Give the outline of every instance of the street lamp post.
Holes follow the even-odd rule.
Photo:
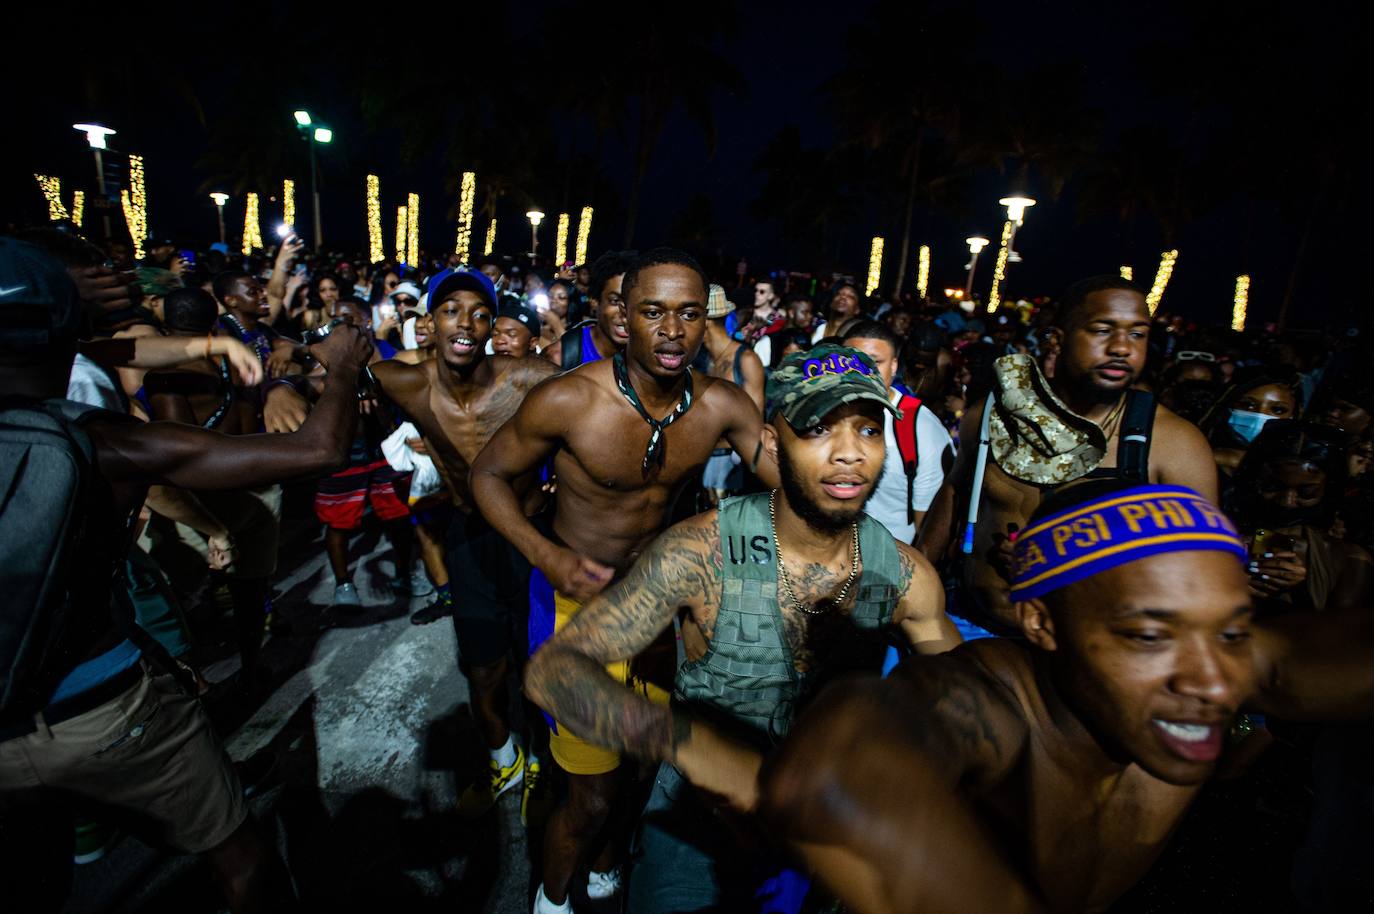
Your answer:
[[[1020,194],[1014,194],[999,200],[999,204],[1006,207],[1008,211],[1008,219],[1013,225],[1008,248],[1008,261],[1014,263],[1018,263],[1022,260],[1014,248],[1014,244],[1016,232],[1023,223],[1025,211],[1036,204],[1036,200]]]
[[[112,236],[104,169],[102,151],[107,148],[106,137],[117,133],[114,129],[95,123],[82,123],[73,125],[74,129],[83,132],[94,154],[98,190],[101,201],[100,205],[105,236],[107,240]]]
[[[978,236],[965,238],[971,253],[971,259],[967,267],[967,277],[965,289],[965,298],[971,298],[974,275],[979,254],[990,243],[988,238]]]
[[[532,263],[537,259],[537,229],[544,217],[544,213],[536,209],[532,209],[526,213],[531,225],[532,248],[531,253],[531,257]]]
[[[226,244],[226,235],[223,211],[224,206],[228,198],[227,194],[220,192],[214,192],[209,195],[214,202],[216,207],[219,233],[219,239],[221,244]]]
[[[314,247],[318,251],[322,246],[322,232],[320,198],[317,180],[315,145],[332,143],[332,130],[326,126],[314,122],[308,112],[302,109],[294,111],[294,117],[298,128],[302,133],[309,147],[312,198]]]

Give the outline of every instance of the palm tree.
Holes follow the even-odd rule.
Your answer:
[[[699,0],[688,13],[667,5],[643,4],[621,7],[610,30],[600,4],[582,0],[562,13],[547,18],[559,28],[559,41],[575,47],[615,46],[614,65],[576,67],[564,74],[568,83],[563,89],[577,110],[591,117],[599,135],[633,111],[631,148],[633,168],[627,197],[624,246],[632,246],[644,182],[669,116],[680,108],[704,133],[709,154],[714,154],[716,135],[712,106],[718,89],[741,94],[745,87],[740,73],[718,47],[721,39],[733,34],[736,15],[734,0]]]
[[[945,6],[937,8],[925,1],[904,3],[883,0],[874,7],[870,21],[852,27],[846,39],[846,64],[822,89],[848,144],[879,154],[875,161],[886,168],[881,173],[900,184],[902,238],[895,280],[898,289],[904,284],[912,238],[913,212],[922,183],[927,146],[936,136],[958,136],[964,95],[965,50],[951,38],[972,33],[974,25],[968,12]]]

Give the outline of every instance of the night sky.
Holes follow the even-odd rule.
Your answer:
[[[382,177],[384,234],[391,247],[396,205],[409,190],[422,194],[422,245],[434,251],[452,244],[454,199],[439,151],[405,162],[398,148],[403,134],[422,119],[451,117],[450,111],[416,111],[399,123],[370,131],[350,75],[364,59],[404,68],[481,69],[497,86],[532,66],[527,56],[569,13],[560,4],[536,3],[428,13],[383,20],[348,20],[343,6],[323,7],[300,28],[282,35],[267,4],[220,4],[217,21],[200,23],[189,9],[166,9],[147,22],[129,23],[118,8],[104,7],[80,21],[55,24],[28,11],[12,34],[32,36],[5,64],[12,105],[11,155],[0,182],[0,217],[7,226],[41,221],[46,211],[31,174],[46,172],[93,190],[94,166],[74,121],[101,120],[120,130],[111,146],[145,155],[152,230],[188,243],[207,243],[217,232],[204,160],[216,122],[231,108],[290,123],[291,109],[303,105],[334,128],[336,140],[321,159],[326,245],[361,251],[366,239],[363,176],[371,170]],[[1180,258],[1164,305],[1209,321],[1225,318],[1236,273],[1253,273],[1252,314],[1272,320],[1309,217],[1314,222],[1292,306],[1296,324],[1340,316],[1364,303],[1350,276],[1366,247],[1355,218],[1346,147],[1354,143],[1340,67],[1356,54],[1353,4],[1305,4],[1299,9],[1235,4],[1230,27],[1225,13],[1202,24],[1193,4],[1011,3],[965,3],[978,19],[969,35],[932,35],[913,29],[909,42],[945,41],[965,56],[958,77],[977,86],[990,62],[1016,74],[1049,62],[1071,65],[1085,103],[1099,115],[1103,147],[1139,125],[1156,126],[1189,156],[1239,168],[1250,154],[1265,154],[1266,191],[1201,200],[1178,230]],[[669,118],[647,176],[635,246],[671,243],[687,209],[704,194],[719,263],[748,259],[751,272],[815,269],[786,248],[775,224],[757,219],[749,207],[765,179],[754,163],[782,127],[797,127],[806,147],[827,148],[844,139],[822,100],[821,85],[845,65],[847,29],[870,15],[871,2],[841,4],[740,3],[732,30],[717,46],[743,75],[745,94],[717,93],[713,107],[719,139],[712,157],[698,127],[680,109]],[[1148,284],[1164,240],[1159,225],[1144,215],[1128,230],[1115,218],[1081,218],[1082,179],[1072,178],[1056,202],[1044,186],[1013,187],[1015,175],[984,166],[970,173],[956,202],[916,208],[913,243],[933,246],[932,288],[962,285],[966,235],[998,236],[1003,213],[996,199],[1015,189],[1039,198],[1017,240],[1024,260],[1008,280],[1013,296],[1055,294],[1074,279],[1129,263]],[[552,142],[551,168],[532,201],[514,192],[499,203],[498,252],[513,253],[529,245],[524,212],[531,201],[551,215],[541,231],[542,250],[550,250],[559,208],[578,213],[593,182],[561,165],[571,153],[590,156],[595,138],[588,124],[569,115],[554,77],[545,100],[517,114],[540,124]],[[880,192],[855,201],[857,214],[842,230],[835,266],[863,276],[871,235],[887,237],[886,276],[895,268],[901,203]],[[593,252],[619,245],[630,174],[632,129],[608,136],[599,163]],[[1249,146],[1229,147],[1220,157],[1207,138],[1236,111],[1266,111],[1263,97],[1278,81],[1295,87],[1262,125],[1246,124]],[[562,47],[557,67],[616,67],[622,35],[610,13],[596,42]],[[1259,37],[1239,52],[1259,76],[1216,84],[1202,77],[1214,53],[1235,55],[1247,29]],[[1318,208],[1309,212],[1303,187],[1314,186],[1309,142],[1333,147],[1335,163]],[[303,229],[310,201],[303,143],[294,176]],[[1159,88],[1173,75],[1203,115],[1185,118],[1179,94]],[[226,209],[231,245],[243,226],[241,197]],[[1325,132],[1296,137],[1292,117],[1321,123]],[[279,204],[263,203],[264,235],[279,219]],[[984,255],[978,286],[986,291],[993,257]],[[486,222],[476,220],[473,245],[479,245]]]

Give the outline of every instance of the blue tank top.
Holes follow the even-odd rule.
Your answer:
[[[581,360],[580,364],[584,364],[602,359],[603,358],[596,347],[593,339],[591,326],[585,326],[582,330]]]

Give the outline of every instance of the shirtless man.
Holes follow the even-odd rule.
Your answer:
[[[1082,475],[1119,476],[1134,470],[1119,467],[1121,432],[1131,421],[1126,412],[1129,395],[1145,367],[1150,318],[1143,293],[1134,284],[1113,275],[1086,279],[1072,286],[1056,318],[1054,375],[1046,382],[1029,356],[1008,356],[998,362],[999,371],[1015,370],[1016,381],[1007,385],[1020,405],[1013,405],[1005,389],[1000,402],[1014,412],[1024,409],[1023,418],[1013,418],[989,450],[971,553],[963,558],[959,600],[950,610],[994,631],[1018,632],[1019,624],[1008,599],[1009,531],[1024,526],[1046,490]],[[1141,430],[1148,459],[1144,481],[1188,485],[1213,502],[1217,499],[1216,471],[1208,443],[1195,426],[1159,405],[1149,431]],[[925,524],[920,548],[937,564],[963,541],[985,402],[966,412],[960,430],[961,449]],[[1052,459],[1044,454],[1046,434],[1057,451]],[[1001,442],[1009,443],[998,459]],[[1001,424],[1003,411],[993,421]]]
[[[223,491],[207,491],[198,486],[193,490],[199,503],[228,531],[233,563],[227,570],[227,585],[232,603],[236,638],[241,660],[238,685],[245,694],[254,695],[259,687],[259,658],[266,616],[264,611],[277,561],[282,491],[276,483],[258,487]],[[253,435],[260,429],[257,389],[244,387],[243,380],[227,361],[207,357],[173,369],[147,372],[143,385],[154,420],[182,422],[234,436]],[[187,288],[174,291],[165,302],[166,330],[172,337],[207,338],[215,331],[217,314],[216,300],[200,288]],[[209,560],[217,543],[183,524],[176,528],[183,543]]]
[[[713,377],[731,381],[746,391],[762,413],[764,405],[764,377],[763,364],[758,355],[743,343],[732,339],[725,328],[726,317],[737,308],[727,297],[723,287],[712,283],[709,289],[706,332],[703,338],[703,351],[709,363],[708,374]],[[718,440],[704,471],[703,486],[712,507],[728,494],[728,479],[737,462],[727,442]],[[754,455],[742,454],[738,459],[751,461]],[[766,285],[771,291],[771,284],[760,283],[760,289]]]
[[[447,563],[454,600],[453,617],[460,658],[470,684],[474,716],[491,758],[491,774],[482,776],[460,797],[460,811],[470,816],[488,810],[501,793],[525,782],[526,798],[536,784],[526,777],[524,755],[512,738],[507,720],[506,682],[512,652],[523,658],[528,569],[519,553],[477,511],[469,481],[470,466],[496,431],[513,415],[532,387],[558,369],[537,356],[521,359],[485,353],[497,311],[495,287],[483,273],[459,268],[441,272],[430,281],[428,302],[437,357],[415,366],[391,360],[373,364],[372,371],[383,392],[402,408],[420,430],[427,454],[434,460],[456,509],[447,534]],[[536,471],[512,477],[510,489],[514,510],[523,519],[543,503]]]
[[[291,364],[297,353],[297,345],[276,333],[265,321],[272,312],[268,297],[261,283],[249,273],[241,271],[226,271],[215,276],[212,287],[215,298],[224,309],[218,324],[226,334],[252,348],[271,377],[276,378],[289,373],[299,373]],[[264,426],[268,432],[290,432],[299,429],[308,413],[309,405],[302,386],[279,384],[266,389],[262,410]]]
[[[1368,612],[1252,622],[1243,543],[1219,510],[1188,489],[1101,479],[1071,484],[1049,496],[1017,543],[1014,603],[1026,642],[995,638],[973,642],[939,658],[908,658],[888,680],[853,682],[825,694],[799,723],[782,752],[766,766],[760,793],[765,820],[792,840],[825,883],[856,912],[937,911],[1103,911],[1149,870],[1203,784],[1217,768],[1230,725],[1241,707],[1294,719],[1366,718],[1374,714],[1374,628]]]
[[[897,543],[880,523],[863,512],[884,466],[884,416],[895,411],[876,367],[856,350],[828,346],[786,357],[769,381],[769,402],[778,408],[764,429],[764,447],[780,467],[781,491],[745,496],[670,528],[652,544],[625,579],[593,600],[532,659],[525,681],[532,698],[592,742],[663,764],[641,825],[637,860],[630,883],[629,908],[633,913],[747,909],[758,883],[749,879],[761,856],[743,845],[685,780],[724,793],[713,759],[749,756],[722,742],[717,728],[759,748],[781,739],[816,681],[854,669],[877,670],[882,659],[884,630],[894,626],[917,651],[935,653],[958,644],[959,636],[943,612],[943,591],[935,571],[913,546]],[[606,665],[626,661],[653,641],[683,609],[709,640],[706,654],[678,669],[672,708],[661,707],[619,686],[606,672]],[[756,771],[746,767],[738,776],[750,784]]]
[[[622,353],[567,372],[532,392],[509,423],[498,432],[473,466],[473,490],[482,514],[536,566],[531,583],[531,649],[574,615],[580,606],[626,570],[665,525],[676,498],[708,458],[715,442],[724,436],[739,453],[754,455],[760,442],[762,416],[753,401],[732,383],[689,372],[705,332],[707,283],[699,265],[683,252],[665,248],[646,253],[625,273],[622,286],[629,342]],[[543,910],[566,911],[567,888],[605,822],[617,790],[619,754],[584,743],[555,725],[550,750],[569,777],[568,800],[550,817],[544,849]],[[535,471],[552,456],[558,481],[551,537],[537,529],[523,512],[514,481]],[[766,483],[777,480],[772,463],[759,465]]]
[[[627,334],[621,291],[624,275],[633,263],[636,251],[610,251],[598,258],[592,266],[590,292],[593,321],[570,329],[555,343],[544,350],[543,356],[562,368],[568,369],[587,362],[607,358],[625,349]]]

